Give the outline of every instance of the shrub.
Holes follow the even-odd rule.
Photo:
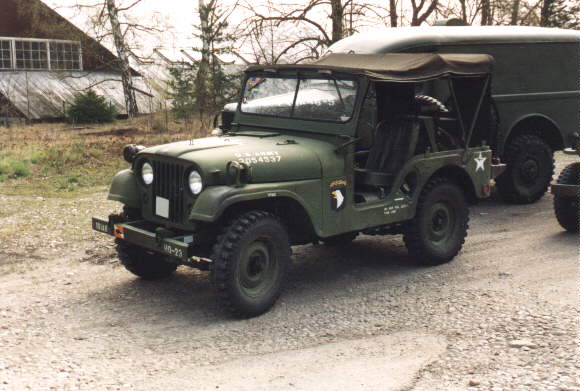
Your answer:
[[[106,100],[106,98],[97,94],[92,89],[85,92],[76,94],[72,103],[67,112],[67,116],[71,122],[78,123],[106,123],[113,122],[117,114],[115,107],[109,104]]]
[[[29,167],[28,162],[17,162],[17,163],[13,165],[12,170],[13,168],[13,175],[16,177],[27,177],[30,175],[30,171]]]
[[[28,177],[30,174],[30,162],[26,160],[22,160],[10,157],[2,156],[0,154],[0,183],[8,178]]]

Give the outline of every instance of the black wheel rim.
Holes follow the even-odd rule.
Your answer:
[[[254,241],[248,245],[240,260],[239,277],[240,287],[246,295],[253,298],[258,297],[269,290],[274,284],[279,266],[277,260],[272,251],[272,247],[268,241],[264,239]]]
[[[432,242],[437,243],[446,241],[451,235],[455,226],[455,213],[452,207],[447,202],[437,202],[432,207],[429,215],[428,226],[428,232],[429,238]]]

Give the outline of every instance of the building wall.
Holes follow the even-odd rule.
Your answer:
[[[80,41],[83,55],[83,69],[87,71],[115,71],[114,63],[117,59],[111,52],[51,9],[39,0],[0,0],[0,37],[36,38],[45,39],[54,39]]]

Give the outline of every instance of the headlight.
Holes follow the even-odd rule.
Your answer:
[[[143,182],[147,185],[149,185],[153,182],[154,176],[153,170],[152,166],[148,163],[147,162],[142,165],[141,172]]]
[[[191,192],[195,195],[199,194],[202,190],[203,186],[201,175],[196,171],[191,171],[189,175],[189,185]]]

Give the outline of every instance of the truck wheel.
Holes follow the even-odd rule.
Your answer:
[[[403,233],[403,238],[409,253],[417,259],[422,264],[431,266],[446,263],[452,260],[461,249],[467,234],[469,215],[468,205],[461,189],[447,178],[439,177],[430,180],[423,188],[419,197],[415,216],[406,226]]]
[[[177,269],[177,264],[170,263],[164,261],[165,256],[130,244],[120,240],[116,240],[118,257],[125,268],[132,273],[146,280],[154,280],[163,278],[169,276]]]
[[[355,240],[358,235],[358,233],[344,233],[346,234],[342,234],[322,239],[322,241],[325,245],[330,246],[339,246],[346,245],[350,243]]]
[[[579,232],[579,201],[578,197],[564,197],[555,195],[554,198],[554,208],[556,217],[560,225],[569,232]],[[573,163],[564,168],[557,181],[558,184],[575,185],[580,185],[580,163]]]
[[[507,169],[497,180],[498,190],[502,198],[510,202],[523,204],[535,202],[541,198],[547,190],[554,172],[554,162],[553,153],[550,147],[539,137],[535,135],[522,135],[515,138],[506,148],[504,155],[504,161],[507,165]]]
[[[280,221],[272,214],[262,211],[251,211],[237,217],[229,224],[218,238],[213,250],[212,258],[212,280],[224,305],[234,316],[245,318],[257,316],[268,310],[275,302],[281,293],[285,280],[290,260],[290,249],[288,233]]]

